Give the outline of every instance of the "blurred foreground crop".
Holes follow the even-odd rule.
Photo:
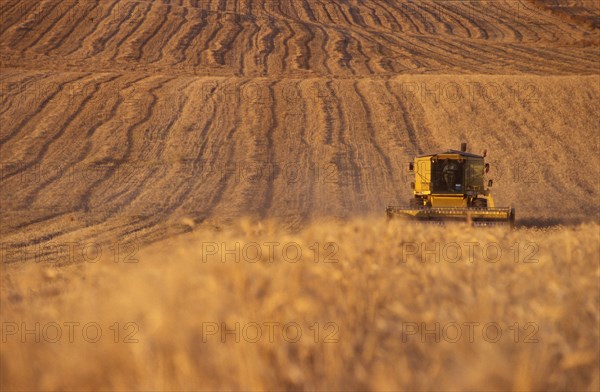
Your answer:
[[[476,229],[463,226],[407,226],[375,220],[356,220],[340,226],[334,222],[311,225],[299,233],[285,232],[277,224],[243,221],[228,229],[198,227],[190,234],[140,249],[134,263],[117,262],[108,254],[100,260],[57,267],[40,261],[2,265],[2,390],[360,390],[439,390],[462,389],[493,390],[598,390],[599,258],[598,224],[510,231],[502,228]]]

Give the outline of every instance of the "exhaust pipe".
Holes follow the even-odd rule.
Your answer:
[[[467,148],[467,143],[463,142],[462,144],[461,142],[461,152],[466,152]]]

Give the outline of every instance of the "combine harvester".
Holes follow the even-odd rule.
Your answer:
[[[460,221],[479,226],[506,224],[513,228],[515,219],[515,209],[510,207],[496,208],[489,190],[485,188],[484,175],[489,172],[489,163],[485,163],[486,150],[481,156],[466,152],[467,143],[461,143],[461,151],[451,150],[441,153],[415,157],[414,162],[409,164],[409,170],[415,172],[415,181],[411,184],[414,196],[410,201],[409,207],[389,206],[386,211],[388,218],[402,218],[406,220],[436,222]],[[494,181],[488,179],[487,188],[491,187]]]

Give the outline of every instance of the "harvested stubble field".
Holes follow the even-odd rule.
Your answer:
[[[0,5],[0,125],[1,341],[0,386],[5,390],[599,390],[600,250],[599,216],[600,139],[600,3],[586,0],[528,1],[263,1],[1,0]],[[517,209],[517,229],[421,226],[385,222],[384,211],[387,204],[405,204],[412,193],[407,165],[414,155],[458,147],[463,140],[474,153],[487,149],[496,204]]]

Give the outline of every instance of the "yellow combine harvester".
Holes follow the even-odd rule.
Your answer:
[[[514,207],[496,208],[489,190],[485,186],[484,179],[485,173],[489,173],[489,165],[484,160],[486,152],[481,155],[477,155],[466,152],[466,143],[461,143],[461,151],[451,150],[436,154],[417,156],[409,166],[409,170],[415,172],[415,180],[411,185],[413,189],[414,196],[410,201],[410,207],[389,206],[386,211],[389,218],[401,218],[420,221],[462,221],[480,225],[504,223],[514,227],[515,214]],[[486,186],[491,187],[493,182],[489,180]]]

